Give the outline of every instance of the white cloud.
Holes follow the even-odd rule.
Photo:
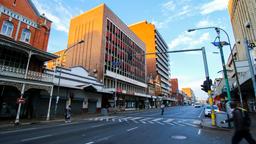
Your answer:
[[[228,0],[211,0],[211,2],[204,4],[201,8],[201,14],[205,15],[208,14],[218,11],[221,11],[227,9],[228,4]]]
[[[176,6],[174,2],[172,0],[168,2],[163,4],[162,7],[166,10],[170,10],[171,11],[175,10]]]
[[[68,6],[64,5],[62,1],[58,0],[54,0],[49,2],[45,1],[33,0],[33,2],[40,13],[40,14],[44,13],[47,18],[53,22],[53,28],[59,31],[64,31],[62,32],[68,33],[69,29],[69,25],[71,17],[73,16],[72,12],[76,13],[75,12],[77,11],[73,11],[71,10],[73,9]],[[79,13],[78,11],[77,14]]]
[[[168,45],[170,49],[178,49],[176,48],[182,49],[186,48],[187,49],[192,49],[198,47],[200,47],[201,44],[206,41],[209,41],[210,37],[210,34],[208,32],[204,33],[200,36],[198,36],[197,37],[196,32],[192,32],[190,33],[187,32],[183,33],[171,41]]]

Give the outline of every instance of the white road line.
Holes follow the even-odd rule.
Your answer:
[[[115,120],[116,119],[112,118],[112,121],[115,122]]]
[[[53,136],[54,135],[44,135],[36,137],[35,137],[24,139],[21,140],[21,142],[31,141],[39,139],[41,139]]]
[[[93,142],[84,143],[87,144],[93,144],[95,142],[91,141]]]
[[[149,122],[148,123],[153,124],[155,123],[151,121],[147,121]]]
[[[141,117],[134,117],[136,118],[132,118],[131,120],[135,120],[143,118]]]
[[[122,122],[121,118],[120,120],[119,118],[119,122]]]
[[[164,118],[158,118],[153,120],[151,120],[155,122],[163,119]]]
[[[128,129],[127,132],[137,129],[139,127],[133,127],[135,128]]]
[[[96,128],[104,125],[105,124],[102,124],[98,125],[92,126],[89,128]]]
[[[199,129],[198,134],[199,136],[201,133],[201,129]]]
[[[172,123],[166,123],[172,126],[175,124]]]
[[[147,124],[145,121],[141,120],[140,121],[141,123],[146,124]]]
[[[156,121],[156,123],[163,125],[165,125],[163,123]]]
[[[162,122],[168,123],[174,121],[174,119],[166,119],[168,120]]]
[[[199,126],[192,124],[188,123],[184,124],[190,126],[194,127],[198,127]]]
[[[11,133],[20,132],[28,131],[37,129],[39,128],[28,128],[26,129],[22,129],[10,131],[1,132],[0,134],[7,134]]]
[[[200,118],[204,110],[203,108],[198,117],[199,118]]]

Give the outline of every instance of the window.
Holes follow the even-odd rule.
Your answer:
[[[21,37],[21,41],[29,43],[30,39],[31,33],[29,29],[23,29]]]
[[[4,21],[1,31],[2,34],[8,36],[10,36],[11,38],[12,34],[14,27],[12,23],[8,21]]]

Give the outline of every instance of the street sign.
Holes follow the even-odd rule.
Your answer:
[[[23,103],[25,103],[25,99],[23,98],[17,98],[17,103],[25,104]]]

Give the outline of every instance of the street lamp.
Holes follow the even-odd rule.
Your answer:
[[[238,91],[240,99],[241,106],[243,107],[242,96],[239,80],[236,66],[234,59],[233,51],[232,51],[230,39],[228,34],[224,29],[217,27],[203,27],[201,28],[189,29],[188,32],[197,31],[195,30],[210,29],[214,29],[218,35],[217,38],[218,38],[220,43],[221,43],[220,40],[220,30],[224,32],[226,34],[228,41],[229,42],[224,44],[229,45],[230,51],[231,51],[232,61],[234,67],[236,82],[238,86]],[[224,59],[222,47],[224,43],[223,42],[220,46],[219,44],[220,51],[222,62],[224,73],[225,78],[225,82],[227,89],[228,101],[230,101],[231,100],[230,91],[227,75],[226,70]]]
[[[60,82],[62,71],[62,66],[63,58],[68,50],[69,50],[79,44],[81,44],[85,42],[84,40],[80,40],[80,41],[65,49],[63,53],[64,54],[59,55],[61,56],[60,65],[60,69],[58,83],[58,92],[57,90],[58,96],[57,97],[61,96],[60,95]],[[57,108],[56,110],[57,106],[57,102],[56,101],[55,110],[55,115],[57,110]]]

